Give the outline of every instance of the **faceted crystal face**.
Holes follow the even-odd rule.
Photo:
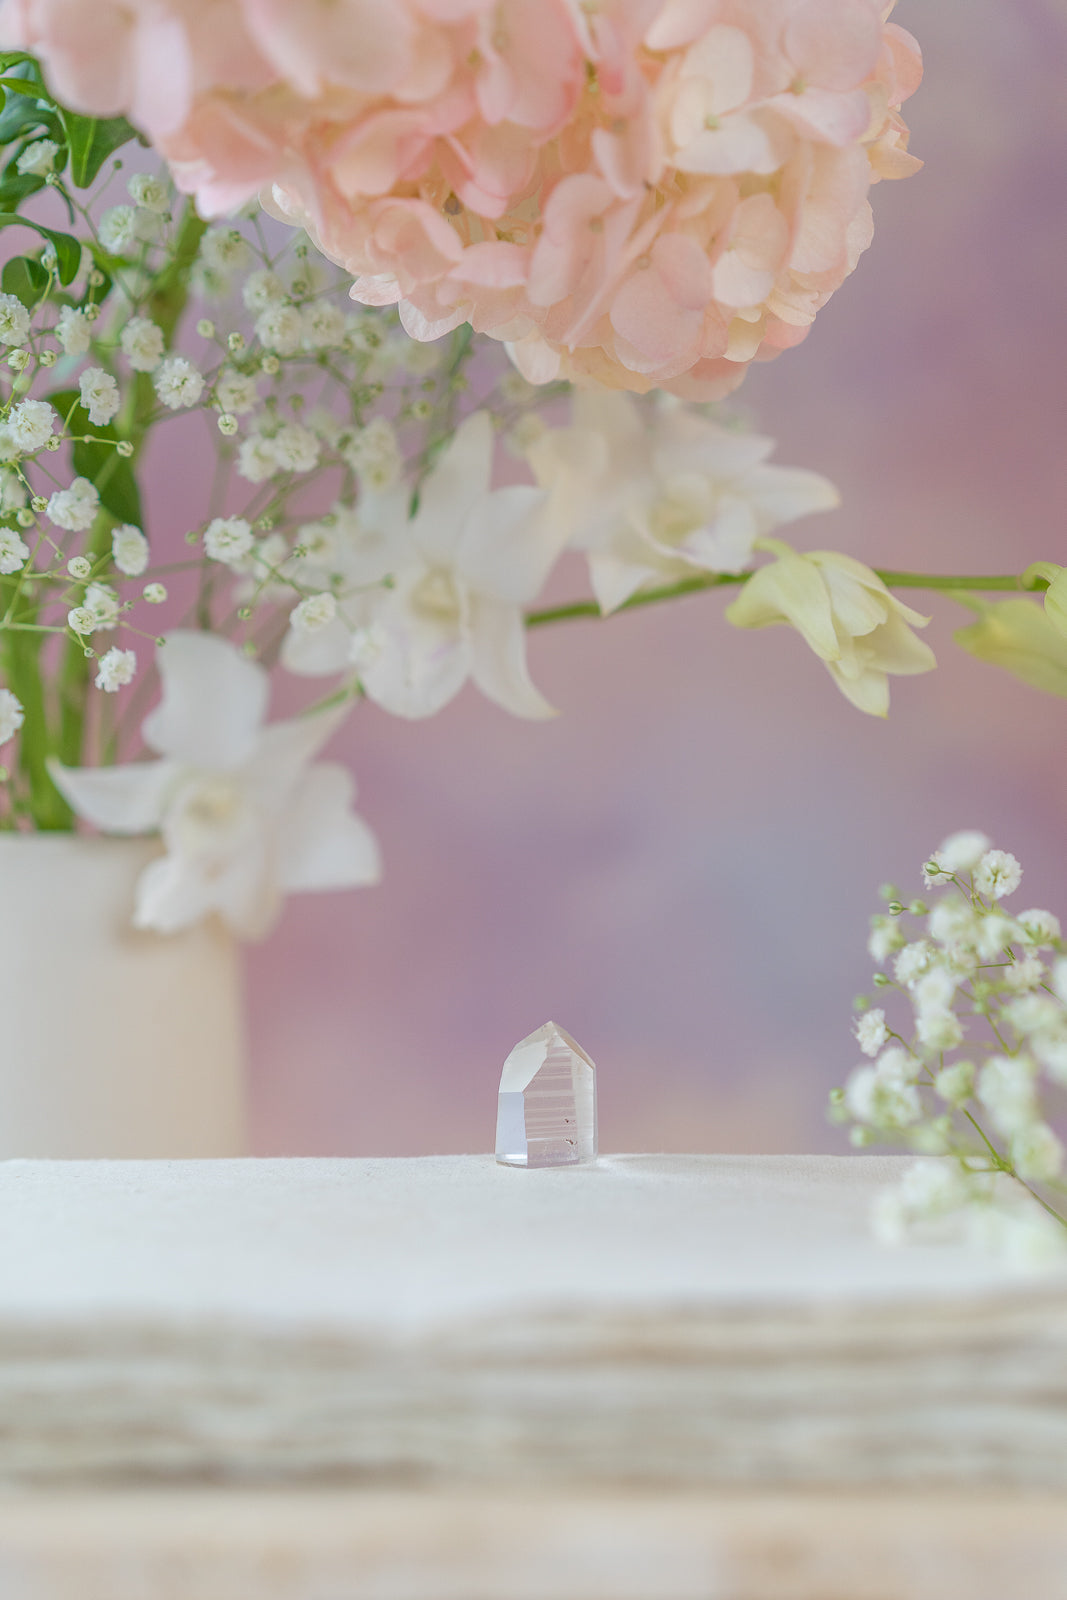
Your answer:
[[[596,1067],[579,1045],[552,1021],[547,1023],[516,1046],[505,1061],[500,1082],[496,1145],[496,1159],[503,1164],[533,1168],[575,1164],[597,1159]]]

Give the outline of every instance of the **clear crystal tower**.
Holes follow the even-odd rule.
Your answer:
[[[499,1163],[529,1168],[568,1165],[596,1160],[598,1150],[595,1065],[577,1043],[553,1022],[548,1022],[517,1045],[505,1060],[500,1083],[495,1157]]]

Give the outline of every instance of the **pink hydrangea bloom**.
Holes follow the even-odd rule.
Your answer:
[[[749,366],[797,343],[871,240],[870,185],[917,170],[899,108],[921,81],[921,53],[912,37],[887,19],[893,0],[408,0],[97,0],[1,0],[0,42],[38,54],[60,99],[99,116],[125,112],[153,140],[205,214],[216,215],[260,194],[272,212],[307,228],[324,252],[353,274],[353,297],[366,305],[397,304],[408,332],[428,340],[463,322],[508,344],[518,367],[534,383],[559,376],[642,392],[659,386],[691,399],[717,398],[737,386]]]

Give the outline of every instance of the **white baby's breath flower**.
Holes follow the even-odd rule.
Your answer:
[[[217,517],[210,522],[204,535],[204,547],[206,555],[210,558],[234,567],[247,556],[253,546],[254,540],[249,523],[241,517]]]
[[[948,948],[973,946],[977,931],[978,921],[968,901],[958,896],[948,896],[933,907],[927,919],[927,928],[931,937],[940,944]]]
[[[95,615],[97,627],[108,632],[116,626],[121,609],[118,595],[115,590],[108,585],[100,583],[90,583],[86,589],[85,606]]]
[[[58,417],[52,405],[44,401],[28,399],[21,402],[14,407],[8,417],[6,427],[17,449],[24,454],[33,454],[43,448],[52,435]]]
[[[999,910],[992,910],[978,920],[976,927],[975,948],[981,960],[991,963],[1004,960],[1007,947],[1021,937],[1021,932],[1016,921]]]
[[[383,494],[398,483],[403,471],[403,458],[394,427],[385,417],[375,417],[368,426],[359,432],[344,450],[344,459],[356,474],[364,488]]]
[[[7,576],[21,569],[29,558],[30,550],[15,529],[5,526],[0,526],[0,574]]]
[[[877,1072],[881,1080],[886,1083],[896,1085],[916,1082],[922,1069],[922,1062],[907,1049],[895,1043],[883,1051],[876,1063]]]
[[[258,386],[254,377],[233,369],[225,369],[220,375],[216,383],[215,396],[218,403],[225,412],[238,416],[244,415],[255,409],[259,399]]]
[[[34,141],[26,146],[16,160],[16,167],[19,174],[45,177],[54,170],[59,147],[56,141],[45,138]]]
[[[207,265],[222,273],[245,270],[255,258],[248,242],[236,228],[219,226],[210,228],[205,233],[200,244],[200,254]]]
[[[1016,857],[1007,852],[996,850],[988,850],[982,856],[975,871],[974,882],[976,891],[983,896],[996,900],[1006,897],[1017,889],[1021,880],[1022,868]]]
[[[1060,1000],[1067,1006],[1067,957],[1061,957],[1053,965],[1051,974],[1053,989]]]
[[[287,290],[281,279],[274,273],[266,269],[261,269],[250,273],[242,288],[242,299],[247,310],[253,313],[261,313],[274,306],[282,304],[287,300]]]
[[[168,186],[157,176],[146,173],[134,173],[127,181],[127,191],[138,207],[163,216],[170,210],[171,198]]]
[[[916,1020],[916,1032],[918,1040],[927,1053],[936,1054],[955,1048],[963,1039],[962,1024],[957,1016],[949,1010],[939,1010],[931,1008],[923,1012]]]
[[[873,1009],[866,1012],[857,1019],[854,1025],[855,1036],[862,1052],[869,1057],[875,1057],[888,1038],[888,1032],[885,1021],[885,1013],[883,1009]]]
[[[1020,1177],[1029,1182],[1048,1182],[1059,1176],[1063,1169],[1064,1157],[1064,1147],[1058,1137],[1047,1123],[1036,1121],[1020,1129],[1012,1135],[1010,1146],[1011,1158]]]
[[[998,1257],[1011,1267],[1028,1272],[1045,1270],[1062,1265],[1067,1244],[1067,1229],[1029,1202],[1024,1208],[985,1205],[973,1208],[968,1214],[968,1238],[975,1247]]]
[[[139,241],[137,214],[135,207],[122,204],[107,208],[100,217],[98,231],[100,242],[105,249],[116,254],[124,254],[133,249]]]
[[[894,1132],[918,1122],[922,1111],[920,1097],[914,1085],[883,1076],[873,1065],[857,1068],[850,1076],[845,1087],[845,1103],[856,1120],[879,1131]]]
[[[1045,967],[1040,957],[1034,955],[1007,965],[1002,974],[1003,982],[1010,988],[1017,991],[1032,990],[1043,982],[1045,975]]]
[[[113,693],[132,682],[136,672],[136,656],[134,651],[119,649],[112,647],[100,659],[98,665],[99,669],[95,679],[96,686],[106,692]]]
[[[239,475],[254,484],[266,481],[276,474],[280,469],[274,453],[272,441],[262,434],[253,433],[241,441],[237,456],[237,470]]]
[[[125,325],[120,336],[120,346],[130,365],[135,371],[153,372],[162,360],[164,348],[164,335],[162,330],[155,322],[143,317],[134,317]]]
[[[303,473],[311,471],[318,465],[321,447],[318,438],[308,429],[297,423],[290,422],[282,425],[270,440],[271,452],[279,467],[285,471]]]
[[[303,598],[290,614],[290,624],[299,633],[311,634],[319,631],[333,622],[337,614],[337,606],[335,596],[328,591]]]
[[[938,1095],[949,1104],[960,1105],[972,1096],[974,1090],[976,1071],[974,1063],[967,1060],[959,1060],[939,1071],[935,1077],[934,1086]]]
[[[80,376],[79,387],[82,404],[88,413],[90,423],[94,426],[106,426],[117,413],[121,404],[121,399],[115,379],[101,368],[89,368]]]
[[[60,311],[53,333],[65,355],[76,358],[82,356],[88,351],[91,341],[92,326],[84,311],[70,306],[64,306]]]
[[[70,610],[67,615],[67,623],[73,632],[81,636],[91,635],[99,625],[97,617],[92,610],[85,606],[80,606]]]
[[[980,1071],[977,1089],[978,1097],[999,1132],[1010,1137],[1028,1127],[1038,1119],[1035,1092],[1035,1067],[1027,1057],[994,1056],[987,1061]]]
[[[255,323],[255,334],[265,348],[281,356],[291,356],[300,349],[303,335],[303,322],[299,309],[291,304],[271,305],[259,315]]]
[[[47,515],[56,526],[72,532],[85,531],[91,527],[100,506],[99,494],[92,483],[84,477],[76,477],[69,488],[54,492],[48,501]]]
[[[323,300],[312,303],[304,307],[301,314],[304,346],[311,350],[340,348],[344,341],[346,328],[344,315],[340,308],[328,301]]]
[[[142,575],[148,565],[149,555],[149,545],[144,533],[138,528],[130,524],[125,524],[116,528],[112,535],[112,552],[116,567],[127,576],[133,577]]]
[[[899,982],[909,987],[927,970],[933,957],[933,948],[927,940],[920,939],[904,946],[896,956],[893,966],[894,975]]]
[[[904,939],[897,920],[890,915],[877,915],[871,919],[871,932],[867,943],[868,952],[874,961],[882,964],[894,950],[899,949]]]
[[[25,507],[29,496],[27,487],[13,470],[0,470],[0,511],[5,512],[19,511]]]
[[[1019,914],[1015,920],[1020,930],[1020,938],[1027,944],[1037,949],[1051,948],[1052,944],[1061,937],[1061,926],[1059,920],[1052,912],[1035,908]]]
[[[0,293],[0,343],[10,346],[20,346],[26,343],[30,332],[30,319],[27,310],[16,296],[8,293]]]
[[[74,556],[67,562],[67,571],[70,576],[78,581],[82,581],[88,578],[92,571],[92,563],[86,558],[82,556]]]
[[[1063,1028],[1065,1021],[1063,1006],[1053,997],[1045,994],[1027,994],[1014,999],[1005,1005],[1003,1013],[1014,1029],[1022,1036],[1056,1033]]]
[[[921,1014],[944,1011],[950,1008],[954,998],[957,985],[956,977],[941,964],[928,969],[915,979],[912,986],[914,1002],[917,1012]]]
[[[24,724],[24,708],[15,693],[3,687],[0,691],[0,746],[9,742]]]
[[[146,602],[150,604],[161,604],[167,600],[167,588],[160,582],[152,582],[144,586],[142,594]]]
[[[959,875],[969,873],[976,867],[982,856],[990,848],[990,840],[983,834],[975,830],[964,830],[953,834],[943,842],[933,857],[943,872]]]
[[[186,357],[172,356],[163,361],[155,373],[153,383],[160,401],[172,411],[196,405],[203,392],[205,380],[202,374]]]

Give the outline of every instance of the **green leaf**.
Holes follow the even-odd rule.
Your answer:
[[[98,441],[118,441],[119,436],[112,425],[92,425],[75,389],[51,393],[47,398],[63,418],[69,417],[69,429],[76,434],[90,433],[95,436],[92,442],[76,441],[72,449],[72,460],[76,474],[88,478],[98,490],[103,507],[122,522],[144,525],[139,488],[129,460],[119,455],[112,443]]]
[[[6,293],[15,295],[29,311],[41,301],[47,291],[50,279],[47,270],[34,258],[18,256],[10,259],[6,262],[0,275],[0,288]]]
[[[0,181],[0,207],[16,209],[25,198],[45,187],[45,180],[36,174],[19,174],[15,172]]]
[[[71,236],[48,228],[30,219],[14,213],[0,212],[0,228],[13,225],[21,225],[31,228],[51,243],[55,251],[60,282],[68,285],[77,274],[81,259],[81,246],[78,240]]]
[[[39,98],[41,94],[40,84],[26,78],[14,76],[0,78],[0,84],[4,89],[26,97]]]
[[[100,119],[85,117],[64,110],[63,115],[70,152],[70,174],[75,185],[80,188],[88,187],[95,179],[103,164],[114,151],[138,136],[135,129],[124,118]]]
[[[57,113],[49,108],[42,109],[36,102],[17,95],[7,95],[0,114],[0,144],[8,145],[21,134],[28,133],[31,128],[54,137],[57,143],[62,143],[64,137]]]

